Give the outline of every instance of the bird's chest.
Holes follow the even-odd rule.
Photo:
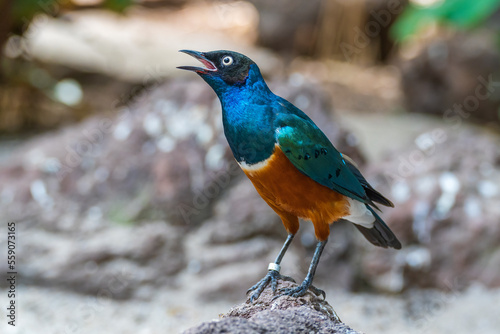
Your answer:
[[[226,111],[223,118],[224,132],[235,159],[239,162],[244,162],[248,164],[253,164],[261,162],[265,160],[271,156],[274,149],[275,141],[275,133],[272,127],[272,120],[264,115],[251,114],[251,110],[239,110],[235,111]]]
[[[267,160],[251,165],[244,163],[240,163],[240,166],[247,176],[252,182],[263,199],[272,207],[279,210],[283,210],[305,219],[317,220],[321,217],[325,218],[327,222],[332,222],[340,218],[349,214],[347,198],[340,194],[316,182],[296,169],[277,145],[274,152]]]

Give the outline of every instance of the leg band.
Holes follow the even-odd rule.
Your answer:
[[[279,272],[281,268],[279,264],[273,263],[269,263],[268,268],[269,271],[272,270]]]

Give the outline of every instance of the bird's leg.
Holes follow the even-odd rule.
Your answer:
[[[296,282],[292,277],[282,275],[279,273],[280,269],[280,264],[286,252],[294,237],[294,234],[288,234],[287,238],[280,251],[274,263],[270,263],[268,267],[268,272],[265,277],[253,286],[247,290],[247,294],[250,292],[255,291],[250,298],[250,302],[252,302],[258,298],[267,285],[270,283],[274,294],[276,291],[278,278],[279,279]]]
[[[321,255],[324,248],[328,240],[318,242],[306,277],[302,283],[296,288],[287,288],[280,290],[281,294],[275,298],[280,296],[287,295],[294,297],[299,297],[304,296],[308,289],[318,296],[322,295],[324,299],[326,295],[324,291],[317,288],[312,285],[313,278]]]

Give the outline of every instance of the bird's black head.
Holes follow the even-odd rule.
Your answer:
[[[192,56],[199,60],[206,67],[182,66],[177,68],[196,72],[215,89],[214,85],[221,80],[227,85],[243,85],[249,76],[253,64],[256,72],[258,68],[252,60],[244,55],[233,51],[222,50],[207,52],[201,52],[189,50],[181,50],[179,51]]]

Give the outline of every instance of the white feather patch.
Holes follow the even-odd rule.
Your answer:
[[[371,212],[366,208],[365,204],[353,199],[349,198],[348,197],[348,201],[350,206],[350,215],[343,217],[343,218],[356,224],[367,228],[371,228],[374,226],[375,218]]]
[[[257,171],[267,166],[271,158],[268,158],[268,159],[252,164],[248,164],[244,161],[238,162],[239,165],[244,171],[249,172]]]

